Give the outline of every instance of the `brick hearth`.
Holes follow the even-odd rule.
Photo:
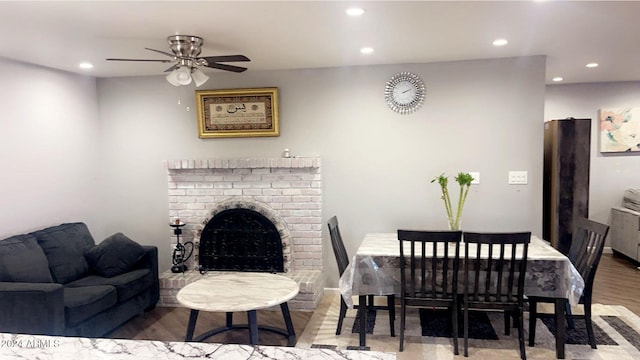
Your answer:
[[[186,224],[180,242],[191,241],[195,244],[194,254],[187,262],[189,269],[198,269],[197,257],[200,233],[208,221],[221,211],[238,207],[251,209],[260,213],[273,222],[280,235],[283,245],[285,275],[300,283],[300,294],[290,302],[291,309],[313,310],[321,298],[324,287],[322,248],[322,186],[319,157],[306,158],[253,158],[233,159],[167,160],[169,199],[169,216],[171,222],[179,219]],[[178,306],[175,296],[179,288],[203,276],[197,271],[176,274],[166,271],[160,275],[161,297],[160,306]],[[168,244],[175,245],[175,237],[171,237]]]

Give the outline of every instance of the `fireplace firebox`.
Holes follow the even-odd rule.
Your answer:
[[[273,223],[263,215],[250,209],[242,208],[235,208],[222,211],[214,216],[205,226],[201,233],[199,247],[199,265],[200,271],[214,270],[220,271],[284,272],[284,262],[282,242],[278,231]]]

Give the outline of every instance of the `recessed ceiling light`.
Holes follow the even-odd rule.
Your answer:
[[[360,8],[357,8],[353,7],[355,8],[350,8],[346,10],[346,13],[347,15],[355,17],[356,16],[360,16],[364,14],[364,9]]]
[[[82,69],[92,69],[94,67],[93,64],[92,64],[88,62],[83,62],[79,64],[79,67]]]
[[[369,54],[373,53],[374,49],[370,47],[364,47],[360,49],[360,52],[363,54]]]
[[[496,46],[503,46],[507,44],[509,42],[505,39],[497,39],[493,41],[493,45]]]
[[[595,63],[590,63],[586,64],[586,67],[590,68],[594,68],[599,66],[599,64],[594,62]]]
[[[560,82],[564,80],[563,79],[562,77],[556,77],[552,78],[552,81],[556,82]]]

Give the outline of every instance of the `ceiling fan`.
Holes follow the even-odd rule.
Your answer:
[[[199,57],[203,43],[203,39],[201,37],[189,35],[172,35],[167,38],[172,53],[150,48],[144,48],[170,57],[172,59],[135,59],[107,58],[106,61],[134,61],[151,62],[174,63],[172,66],[165,70],[165,72],[170,72],[166,77],[167,81],[175,86],[186,85],[190,84],[193,80],[198,87],[210,78],[198,68],[201,66],[239,73],[247,70],[247,68],[233,65],[221,64],[225,62],[251,61],[245,55],[231,55]]]

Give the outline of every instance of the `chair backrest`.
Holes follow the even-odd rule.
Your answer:
[[[328,221],[328,226],[331,239],[332,247],[335,255],[339,270],[339,274],[342,275],[349,263],[349,259],[340,233],[337,217],[333,215]]]
[[[484,233],[464,232],[465,249],[464,254],[464,289],[465,299],[475,302],[484,302],[488,305],[492,303],[505,303],[522,302],[524,293],[524,283],[529,244],[531,236],[531,232],[491,233]]]
[[[402,293],[402,297],[417,298],[442,299],[453,298],[457,291],[459,263],[459,251],[462,231],[427,231],[397,230],[397,236],[399,241],[400,257],[400,270]]]
[[[576,217],[573,221],[574,226],[570,249],[569,250],[568,257],[583,279],[585,283],[585,291],[591,291],[595,276],[596,271],[602,254],[606,236],[609,230],[609,226],[604,224],[593,221],[583,217]]]

